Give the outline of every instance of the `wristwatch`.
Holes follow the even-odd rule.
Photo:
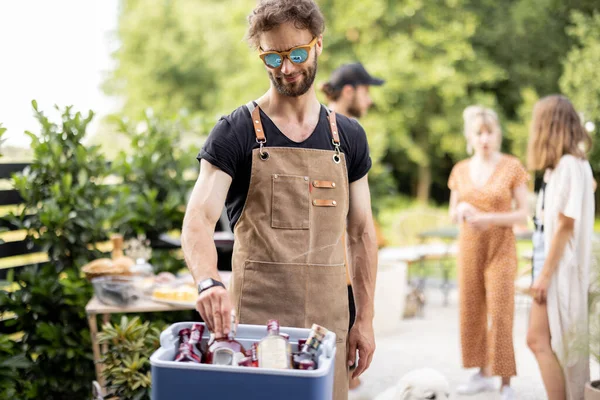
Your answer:
[[[203,280],[198,283],[198,294],[200,294],[204,291],[208,289],[213,287],[218,286],[225,288],[225,286],[222,282],[215,280],[211,278],[208,278]]]

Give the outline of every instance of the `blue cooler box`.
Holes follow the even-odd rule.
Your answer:
[[[160,342],[161,346],[150,358],[152,377],[152,400],[192,399],[255,400],[275,399],[288,400],[332,400],[336,345],[336,335],[332,332],[328,332],[319,352],[318,370],[287,370],[231,366],[224,366],[173,361],[178,351],[179,331],[184,328],[191,328],[193,322],[181,322],[172,325],[161,333]],[[247,349],[266,335],[266,326],[238,324],[236,339]],[[296,348],[299,339],[307,339],[310,329],[280,327],[280,332],[289,334],[292,348]],[[209,333],[206,328],[202,339],[208,339]]]

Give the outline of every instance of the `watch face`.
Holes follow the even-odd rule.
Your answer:
[[[213,284],[213,280],[209,278],[210,279],[203,280],[200,284],[201,289],[203,290],[208,288],[212,286]]]

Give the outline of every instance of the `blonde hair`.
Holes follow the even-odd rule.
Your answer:
[[[530,170],[544,170],[548,168],[555,168],[563,155],[569,154],[582,159],[586,159],[586,152],[591,149],[592,141],[591,137],[585,129],[578,114],[570,101],[565,96],[557,95],[552,95],[543,98],[536,103],[533,112],[533,117],[530,128],[530,133],[528,145],[527,164]]]
[[[497,134],[501,137],[502,134],[497,114],[492,109],[486,108],[480,105],[473,105],[468,107],[463,111],[464,129],[464,133],[467,143],[467,152],[469,155],[473,153],[473,148],[470,139],[472,135],[480,132],[484,129]]]

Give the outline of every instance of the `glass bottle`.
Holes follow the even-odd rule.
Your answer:
[[[111,252],[111,258],[114,260],[124,255],[123,250],[124,243],[124,239],[122,235],[118,234],[114,234],[110,237],[113,247],[113,248]]]
[[[246,357],[245,352],[246,352],[242,344],[235,340],[236,332],[236,319],[235,310],[231,310],[231,327],[228,336],[213,340],[206,352],[206,359],[208,364],[223,365],[238,365],[239,361]]]
[[[281,336],[286,340],[287,346],[287,353],[288,363],[288,367],[289,369],[292,364],[293,366],[293,361],[292,356],[293,352],[292,351],[292,347],[290,342],[290,338],[289,334],[281,332],[280,331],[280,336]]]
[[[113,266],[119,268],[123,274],[127,275],[131,274],[131,268],[136,262],[130,257],[124,255],[124,239],[122,235],[118,234],[114,234],[110,237],[113,247],[111,253],[111,257],[113,262]]]
[[[143,276],[153,276],[154,274],[153,268],[151,264],[148,263],[145,259],[141,258],[137,258],[134,265],[130,268],[130,272],[134,275]]]
[[[326,335],[329,331],[325,328],[317,324],[313,324],[308,338],[304,344],[300,352],[295,354],[293,357],[293,367],[296,369],[310,369],[308,363],[303,363],[303,361],[309,360],[313,362],[312,369],[316,369],[318,366],[318,352]]]
[[[201,356],[199,356],[195,350],[195,346],[191,342],[191,331],[189,328],[185,328],[179,331],[179,349],[174,361],[179,362],[186,362],[201,363]]]
[[[252,344],[252,347],[250,351],[251,352],[252,366],[253,367],[258,367],[258,342],[256,342]]]
[[[306,342],[306,339],[300,339],[298,340],[298,344],[297,351],[300,352],[301,352],[303,347]]]
[[[204,325],[195,322],[192,326],[190,334],[189,342],[193,347],[193,352],[197,355],[203,362],[205,358],[204,356],[204,352],[201,347],[202,337],[204,330]]]
[[[259,367],[264,368],[285,369],[289,368],[289,364],[290,356],[288,352],[289,347],[288,342],[284,337],[280,335],[279,328],[279,324],[277,320],[269,320],[267,324],[267,335],[260,342],[258,346],[258,363]]]

